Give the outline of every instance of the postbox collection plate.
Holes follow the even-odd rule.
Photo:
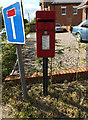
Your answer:
[[[50,36],[48,35],[43,35],[42,38],[42,50],[49,50],[50,48]]]

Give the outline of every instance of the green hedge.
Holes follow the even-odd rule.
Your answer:
[[[29,34],[30,30],[30,27],[26,27],[25,30],[25,36]]]

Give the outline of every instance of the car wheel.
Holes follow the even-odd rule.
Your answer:
[[[78,42],[81,42],[82,38],[79,32],[78,34],[77,32],[76,39]]]

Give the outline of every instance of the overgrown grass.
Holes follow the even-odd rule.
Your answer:
[[[23,95],[21,88],[21,84],[19,83],[10,82],[8,83],[3,83],[3,88],[2,101],[5,106],[5,104],[9,104],[15,109],[16,113],[14,117],[13,115],[13,118],[23,119],[23,118],[27,119],[28,118],[39,118],[43,119],[48,118],[69,118],[76,118],[81,119],[79,118],[84,118],[88,117],[88,113],[87,111],[88,107],[88,103],[87,98],[88,100],[88,95],[87,84],[84,88],[84,85],[88,82],[86,81],[75,81],[73,82],[65,83],[59,84],[61,83],[57,83],[55,84],[49,85],[48,90],[48,96],[44,96],[43,93],[43,86],[41,83],[31,84],[30,84],[26,87],[30,90],[28,90],[29,99],[26,103],[24,100]],[[85,98],[82,103],[82,101],[81,101],[83,97]]]

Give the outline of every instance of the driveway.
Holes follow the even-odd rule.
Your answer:
[[[61,54],[56,54],[55,59],[56,62],[55,67],[56,65],[60,67],[57,67],[57,69],[65,69],[78,67],[82,67],[86,66],[86,44],[82,43],[78,43],[75,38],[74,38],[70,32],[67,32],[63,33],[56,33],[56,39],[57,41],[56,46],[56,50],[58,49],[62,50],[63,53]],[[61,47],[58,46],[57,48],[57,45],[60,45]],[[53,62],[54,64],[54,61]]]
[[[56,37],[55,50],[56,54],[55,52],[55,56],[56,57],[52,58],[52,66],[53,70],[61,69],[65,69],[79,67],[85,67],[86,65],[86,44],[82,43],[79,44],[75,39],[70,32],[65,32],[63,33],[56,33]],[[31,72],[38,71],[42,71],[42,60],[41,58],[37,58],[36,53],[36,33],[31,33],[27,36],[28,38],[26,39],[26,43],[23,47],[23,56],[24,60],[25,72]],[[51,61],[51,58],[49,58],[49,63],[48,65],[50,70]]]

